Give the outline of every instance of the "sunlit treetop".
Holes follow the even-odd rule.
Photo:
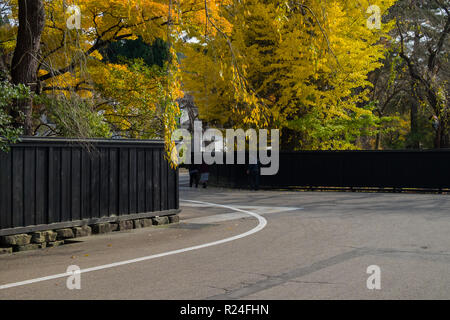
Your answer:
[[[372,111],[362,107],[367,97],[367,88],[371,85],[367,77],[370,72],[380,67],[386,49],[386,41],[393,22],[382,23],[380,29],[369,28],[367,8],[372,5],[378,5],[382,16],[395,1],[357,1],[335,0],[325,2],[318,0],[281,2],[273,0],[235,0],[226,10],[224,15],[233,25],[232,33],[228,37],[222,34],[210,36],[210,41],[188,48],[183,66],[186,72],[185,89],[191,92],[204,120],[222,126],[288,128],[302,133],[305,141],[310,141],[302,147],[313,148],[347,148],[352,147],[343,134],[342,126],[327,126],[333,121],[338,119],[358,125],[360,117],[372,117]],[[324,137],[333,137],[332,131],[336,132],[335,138],[314,138],[315,132]]]

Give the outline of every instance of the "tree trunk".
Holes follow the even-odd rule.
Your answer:
[[[30,87],[33,91],[36,87],[37,77],[38,58],[40,51],[40,44],[41,36],[45,23],[45,12],[42,0],[18,0],[19,8],[19,23],[16,46],[12,60],[11,75],[13,84],[23,84]],[[31,135],[33,130],[32,125],[32,98],[17,101],[18,108],[24,115],[24,120],[18,120],[17,110],[12,114],[18,124],[23,124],[25,135]]]
[[[412,95],[410,113],[411,138],[411,148],[414,149],[420,149],[420,144],[418,130],[419,132],[418,123],[418,118],[419,100],[419,96],[415,87],[415,85],[413,82],[412,87]]]
[[[442,148],[450,148],[450,131],[448,127],[448,119],[443,119],[440,121],[439,128],[436,133],[435,144],[435,148],[439,149]]]
[[[380,150],[381,146],[381,134],[379,131],[376,136],[375,146],[375,150]]]
[[[416,101],[413,101],[411,104],[410,116],[411,126],[411,131],[412,143],[411,147],[414,149],[418,149],[420,148],[420,144],[418,134],[418,107]]]

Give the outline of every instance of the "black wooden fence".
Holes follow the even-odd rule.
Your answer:
[[[25,138],[20,143],[12,145],[9,153],[0,152],[0,235],[4,235],[57,228],[158,216],[171,215],[179,212],[178,171],[171,168],[169,163],[164,159],[164,143],[159,141],[119,140],[80,140]]]
[[[428,151],[322,151],[300,152],[280,152],[280,166],[278,174],[273,176],[261,176],[260,183],[262,187],[275,188],[301,187],[312,188],[378,188],[445,189],[450,188],[450,150],[432,150]],[[227,165],[211,165],[210,182],[214,185],[243,188],[248,187],[248,177],[246,173],[247,165]]]

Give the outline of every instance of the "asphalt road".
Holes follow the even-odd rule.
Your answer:
[[[65,273],[68,266],[77,265],[82,269],[103,266],[100,270],[81,273],[81,290],[69,290],[66,285],[67,276],[0,290],[0,299],[450,299],[450,195],[304,192],[256,192],[220,189],[189,189],[187,176],[183,175],[180,182],[182,199],[199,201],[203,203],[182,202],[181,224],[165,227],[156,227],[78,239],[74,243],[60,247],[5,256],[0,256],[0,286],[17,282]],[[379,265],[381,272],[381,290],[369,290],[365,284],[369,276],[366,272],[370,265]],[[262,222],[247,212],[263,217],[268,222],[263,229],[246,235]],[[163,253],[198,246],[198,249],[167,255]],[[141,257],[154,257],[143,261],[129,261]],[[212,244],[223,239],[232,239],[224,243]],[[122,265],[113,264],[128,261]]]

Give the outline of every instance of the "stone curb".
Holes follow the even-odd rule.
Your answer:
[[[95,235],[135,229],[147,228],[153,226],[159,226],[179,223],[180,219],[178,214],[175,215],[149,218],[131,220],[127,220],[116,222],[95,224],[95,225],[67,228],[52,230],[34,232],[27,234],[21,234],[4,236],[0,236],[0,255],[12,254],[14,252],[18,252],[57,247],[65,244],[65,240],[70,239]]]

